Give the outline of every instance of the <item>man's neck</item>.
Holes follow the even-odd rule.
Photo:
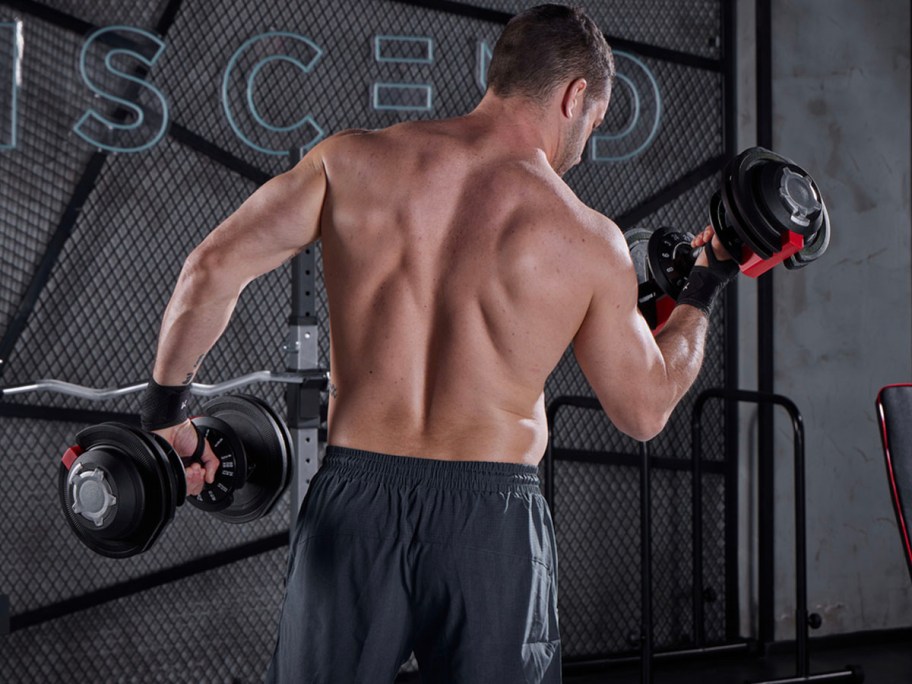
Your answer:
[[[489,91],[473,111],[466,115],[466,119],[477,122],[496,134],[498,138],[516,149],[526,148],[532,151],[540,151],[551,165],[555,158],[558,145],[557,137],[553,132],[559,130],[558,123],[550,120],[553,115],[549,111],[554,108],[543,107],[525,97],[500,97]]]

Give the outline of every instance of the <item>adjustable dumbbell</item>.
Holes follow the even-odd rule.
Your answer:
[[[725,250],[737,262],[742,273],[754,279],[782,262],[787,269],[801,268],[821,257],[829,246],[830,224],[826,207],[818,187],[810,175],[792,161],[763,148],[755,147],[744,151],[725,166],[720,189],[710,199],[710,221]],[[639,288],[639,306],[652,330],[658,330],[667,319],[695,261],[696,253],[689,245],[694,236],[666,227],[655,230],[634,229],[625,234],[637,273]]]
[[[205,404],[202,415],[191,419],[201,437],[207,441],[220,462],[214,483],[206,484],[199,496],[187,497],[184,464],[168,442],[156,434],[118,423],[105,423],[89,427],[77,434],[74,445],[63,456],[58,471],[58,492],[65,517],[72,531],[91,550],[108,557],[123,558],[139,554],[151,548],[184,500],[228,523],[244,523],[260,518],[272,509],[290,482],[292,466],[292,440],[286,425],[266,403],[251,395],[223,396]]]

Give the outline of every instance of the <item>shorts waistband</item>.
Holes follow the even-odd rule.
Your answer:
[[[344,447],[327,445],[321,471],[352,477],[367,476],[373,480],[395,485],[405,485],[414,484],[452,489],[462,489],[480,491],[525,493],[532,492],[540,493],[540,481],[537,467],[532,465],[486,461],[455,461],[394,455]]]

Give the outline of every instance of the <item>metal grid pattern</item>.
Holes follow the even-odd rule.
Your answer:
[[[57,79],[51,75],[61,72],[61,63],[70,67],[65,72],[74,75],[82,40],[80,36],[68,33],[37,19],[29,18],[23,25],[22,32],[27,51],[19,65],[22,76],[17,99],[18,123],[16,152],[0,152],[0,177],[5,179],[1,198],[3,229],[0,233],[0,261],[3,277],[0,293],[0,329],[5,331],[14,315],[73,191],[92,153],[90,149],[74,144],[68,128],[90,102],[90,93],[80,90],[59,98]],[[22,18],[0,8],[0,22],[7,23]],[[0,66],[12,67],[8,60]]]
[[[616,430],[602,413],[568,406],[559,411],[553,428],[555,449],[589,451],[604,454],[604,462],[557,460],[555,464],[555,497],[553,510],[560,557],[560,589],[559,602],[564,655],[569,661],[637,651],[641,617],[640,592],[641,563],[640,466],[612,462],[614,455],[637,455],[637,443]],[[651,469],[651,493],[652,499],[650,539],[652,554],[653,631],[655,647],[662,649],[685,648],[694,642],[692,602],[693,572],[692,562],[693,544],[691,489],[692,477],[689,470],[672,470],[653,465]],[[703,531],[704,631],[708,643],[721,643],[725,638],[725,553],[724,476],[713,473],[703,473]],[[660,459],[650,443],[650,457]],[[585,450],[579,446],[581,437],[586,443]]]
[[[99,3],[94,0],[47,0],[41,3],[43,6],[63,13],[82,21],[99,26],[126,25],[152,29],[169,0],[160,0],[144,3],[133,2],[123,3]]]
[[[686,3],[675,0],[653,0],[647,3],[639,0],[600,0],[596,1],[567,3],[582,5],[608,35],[701,56],[715,58],[720,58],[720,42],[719,3],[715,0],[690,0]],[[542,3],[538,0],[477,0],[471,4],[511,13]]]
[[[619,217],[724,150],[721,123],[721,74],[699,70],[643,57],[642,62],[648,66],[661,86],[662,109],[659,134],[650,146],[632,160],[622,163],[585,163],[571,170],[566,177],[568,182],[585,202],[609,216]],[[630,92],[622,86],[615,86],[603,130],[614,131],[623,128]],[[688,226],[689,216],[675,216],[674,225]],[[699,221],[703,221],[708,210],[704,209]],[[634,226],[621,224],[621,228],[626,230]],[[708,203],[708,195],[700,200]],[[619,62],[619,70],[625,66]]]
[[[225,684],[262,681],[273,649],[279,614],[275,609],[281,599],[286,568],[286,552],[275,551],[159,587],[5,636],[1,671],[5,684],[33,684],[37,682],[66,682],[145,683],[200,682]],[[93,638],[80,638],[91,627]]]
[[[17,149],[0,153],[0,172],[7,181],[0,190],[0,340],[7,333],[54,235],[68,238],[1,373],[4,386],[50,376],[100,387],[133,383],[147,378],[160,317],[184,255],[264,179],[287,168],[287,158],[259,153],[241,140],[226,119],[220,96],[221,78],[237,50],[255,35],[281,31],[304,35],[322,52],[310,74],[282,61],[266,66],[257,81],[256,105],[266,122],[281,128],[309,113],[327,135],[352,126],[375,128],[414,118],[455,115],[469,111],[483,91],[478,72],[484,43],[492,47],[501,27],[495,23],[391,0],[231,3],[216,1],[91,3],[87,0],[57,0],[8,6],[0,0],[0,21],[23,20],[25,40]],[[284,570],[284,551],[276,551],[13,633],[0,644],[4,681],[135,681],[139,671],[146,681],[258,681],[271,650]],[[0,424],[10,476],[0,482],[6,544],[0,559],[0,591],[11,596],[13,617],[283,531],[290,517],[288,496],[267,519],[235,528],[193,510],[181,509],[152,552],[123,562],[92,556],[68,533],[56,506],[56,459],[83,424],[5,417]],[[609,524],[618,511],[635,511],[638,493],[635,471],[561,462],[556,472],[563,642],[567,656],[631,650],[625,638],[636,630],[638,604],[637,523]],[[720,72],[641,56],[660,86],[663,105],[660,134],[642,154],[621,164],[585,162],[566,178],[584,201],[612,216],[622,216],[722,151]],[[167,96],[171,118],[170,135],[144,153],[102,155],[73,133],[72,126],[89,107],[113,115],[113,107],[95,98],[79,77],[78,60],[86,34],[93,27],[121,24],[157,31],[164,16],[166,49],[147,77]],[[253,370],[280,368],[290,291],[287,266],[252,284],[242,297],[229,330],[208,358],[198,380],[211,383]],[[608,34],[706,58],[718,58],[719,0],[585,2]],[[676,525],[689,525],[688,475],[660,473],[656,475],[656,602],[677,606],[656,624],[660,644],[681,639],[688,613],[677,605],[688,580],[674,575],[681,540],[663,541]],[[712,179],[661,207],[643,223],[697,228],[703,223]],[[568,415],[568,446],[634,452],[636,447],[605,421]],[[428,83],[434,104],[428,112],[372,109],[374,83]],[[379,63],[373,41],[384,34],[432,38],[433,64]],[[51,394],[16,398],[50,415],[61,408],[136,412],[138,396],[97,404]],[[714,581],[713,551],[721,543],[717,514],[725,490],[706,476],[706,584]],[[591,393],[569,352],[547,386],[547,396]],[[714,323],[700,388],[722,384],[722,317]],[[687,420],[676,416],[652,453],[672,458],[687,457]],[[247,118],[239,126],[260,145],[282,150],[307,142],[312,130],[289,135],[254,129]],[[93,79],[110,92],[126,93],[123,81],[100,68],[106,47],[98,44],[88,53]],[[707,414],[706,457],[721,460],[721,409]],[[294,49],[305,62],[311,49],[285,36],[256,43],[257,54]],[[631,97],[620,87],[606,128],[617,131],[631,115]],[[321,359],[329,360],[325,295],[318,285]],[[74,222],[64,220],[81,178],[90,181]],[[281,409],[282,388],[256,385],[251,391]],[[212,649],[188,650],[184,644],[202,634],[214,636]],[[242,89],[232,88],[226,102],[236,112],[246,105]],[[535,3],[489,1],[475,4],[510,11]],[[130,97],[154,109],[148,91]],[[720,622],[708,606],[707,625]]]
[[[98,386],[116,386],[144,380],[148,374],[162,314],[184,258],[196,243],[254,190],[254,185],[209,159],[168,139],[147,153],[109,156],[60,257],[10,361],[5,381],[12,384],[40,377],[62,377],[76,383]],[[281,361],[281,344],[286,329],[280,313],[290,307],[289,272],[285,267],[252,284],[242,296],[228,332],[211,353],[200,374],[199,382],[215,381],[238,374],[238,369],[276,368]],[[63,397],[35,397],[37,401],[90,409],[91,403]],[[109,402],[104,408],[130,411],[137,397]],[[86,354],[85,349],[104,349],[104,354]]]

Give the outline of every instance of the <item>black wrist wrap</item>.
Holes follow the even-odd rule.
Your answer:
[[[189,416],[187,408],[190,395],[190,386],[163,386],[150,379],[144,394],[141,405],[140,416],[142,428],[149,431],[173,426],[184,422]]]
[[[709,266],[693,266],[686,283],[677,300],[677,305],[686,304],[698,308],[710,317],[719,295],[728,283],[737,276],[740,271],[738,264],[733,260],[722,261],[716,258],[712,246],[704,247],[709,262]]]

